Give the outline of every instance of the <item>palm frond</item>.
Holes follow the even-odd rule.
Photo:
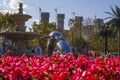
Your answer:
[[[112,16],[116,16],[114,14],[109,12],[104,12]]]
[[[110,19],[113,19],[115,17],[107,17],[102,20]]]
[[[120,8],[116,5],[115,7],[117,15],[117,17],[120,17]]]
[[[110,9],[111,7],[112,13],[115,15],[113,16],[118,16],[117,12],[116,11],[116,6],[115,9],[111,6]]]

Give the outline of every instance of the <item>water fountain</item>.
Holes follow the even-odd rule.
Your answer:
[[[33,18],[29,15],[25,14],[23,14],[23,7],[22,9],[23,5],[21,2],[19,5],[19,12],[16,14],[11,15],[11,17],[15,22],[16,23],[15,30],[14,32],[1,32],[0,35],[1,36],[5,37],[5,39],[8,39],[12,41],[12,45],[9,51],[7,51],[8,54],[13,55],[19,55],[20,56],[24,54],[25,53],[28,55],[32,55],[31,52],[31,47],[28,43],[28,41],[34,39],[36,37],[40,37],[40,34],[39,33],[31,32],[26,32],[26,28],[25,23],[28,19]]]

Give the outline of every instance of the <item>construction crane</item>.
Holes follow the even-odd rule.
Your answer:
[[[72,16],[73,14],[73,20],[75,17],[76,12],[75,14],[75,12],[71,12]]]
[[[57,17],[57,15],[58,9],[63,8],[63,7],[64,6],[53,9],[55,10],[56,19]]]
[[[75,12],[71,12],[72,16],[73,14],[73,19],[74,19],[76,15],[81,15]]]
[[[63,7],[64,6],[60,7],[54,9],[55,13],[55,19],[56,27],[56,31],[58,28],[57,19],[58,9],[63,8]]]
[[[39,25],[41,22],[41,8],[39,6]]]
[[[59,27],[57,25],[57,8],[53,9],[55,10],[55,22],[57,27],[55,28]]]

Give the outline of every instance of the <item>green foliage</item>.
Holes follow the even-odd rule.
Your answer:
[[[117,35],[116,37],[112,37],[108,38],[108,50],[111,51],[117,51],[118,49],[118,42]]]
[[[101,27],[101,29],[98,33],[98,35],[102,37],[104,40],[105,53],[106,54],[107,54],[108,48],[108,37],[111,37],[113,35],[112,28],[107,24],[105,24],[105,25]]]
[[[110,9],[111,7],[111,12],[104,12],[110,15],[110,17],[105,18],[108,19],[110,18],[111,19],[110,22],[115,26],[119,28],[120,26],[120,7],[116,6],[115,7],[114,9],[111,5]]]
[[[71,43],[73,47],[78,47],[83,48],[88,45],[87,40],[86,42],[82,36],[72,36],[72,40],[73,38],[72,42],[69,43]]]
[[[0,16],[0,30],[2,30],[13,31],[14,29],[15,23],[10,16],[12,15],[8,13],[5,14],[3,15],[2,13]]]
[[[88,41],[89,41],[89,44],[92,49],[98,51],[104,51],[105,49],[104,50],[105,44],[104,46],[105,43],[104,38],[98,35],[98,33],[93,33],[90,37]],[[118,44],[117,43],[117,36],[111,36],[113,37],[108,37],[108,42],[107,40],[108,44],[108,50],[111,51],[116,51],[117,49]]]
[[[93,33],[89,38],[88,42],[89,40],[89,47],[90,45],[92,49],[98,51],[104,51],[104,44],[103,46],[104,43],[102,38],[98,36],[98,34],[97,33]]]
[[[74,19],[70,19],[69,21],[70,31],[70,39],[69,40],[72,47],[81,47],[82,48],[86,46],[87,44],[87,43],[83,38],[81,34],[83,33],[81,33],[82,31],[82,23],[78,22]]]
[[[101,26],[101,30],[98,32],[98,35],[104,38],[106,37],[110,37],[113,36],[112,28],[108,25],[106,24],[103,26]]]

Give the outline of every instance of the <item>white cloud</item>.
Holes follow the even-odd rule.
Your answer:
[[[3,6],[8,7],[7,0],[3,0]]]
[[[19,3],[22,3],[22,0],[3,0],[3,4],[0,4],[7,8],[11,9],[12,10],[17,10],[19,7]],[[23,8],[28,8],[28,5],[23,3]]]
[[[29,8],[27,4],[24,4],[22,0],[0,0],[1,4],[0,2],[0,7],[3,7],[2,9],[0,8],[0,10],[3,14],[7,12],[12,13],[10,14],[17,13],[18,13],[19,3],[23,3],[23,8]],[[23,11],[24,15],[26,12]]]
[[[10,0],[10,2],[8,4],[9,8],[14,10],[18,9],[19,3],[22,1],[20,0]]]

